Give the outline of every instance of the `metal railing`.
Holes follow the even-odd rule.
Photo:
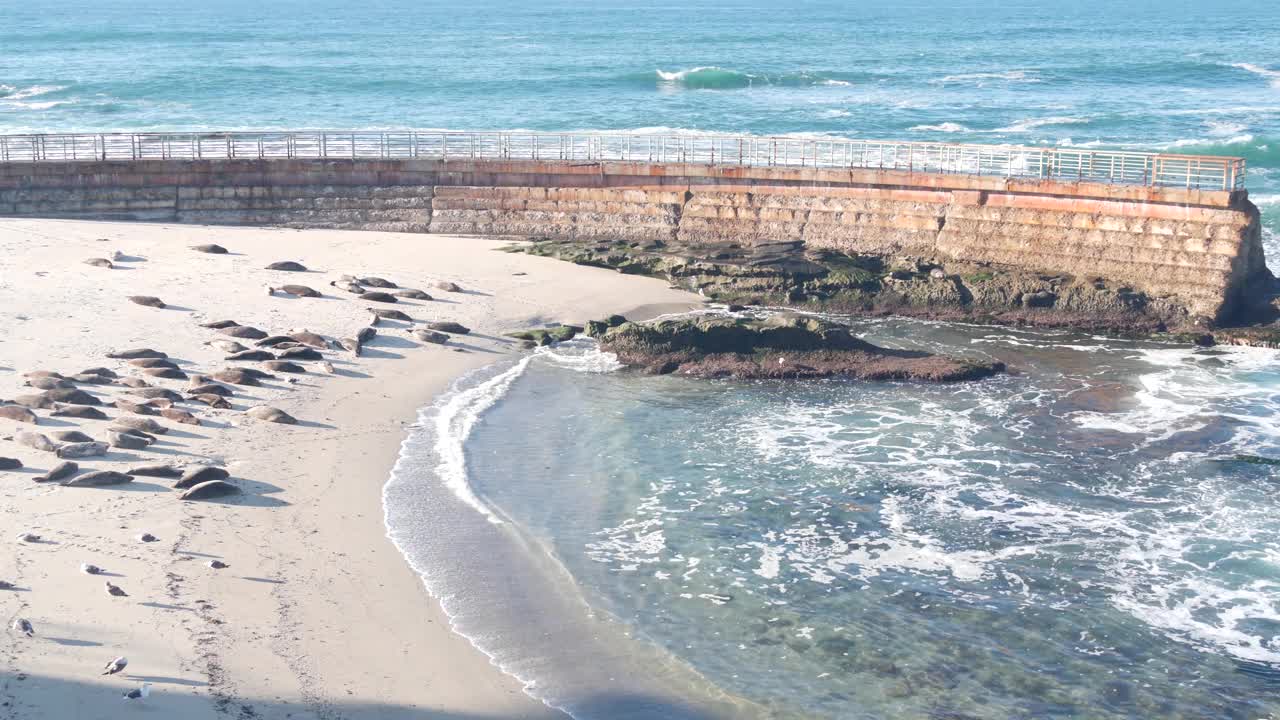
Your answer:
[[[400,159],[405,158],[592,161],[622,161],[656,163],[688,163],[756,167],[798,167],[901,170],[905,171],[1234,191],[1244,187],[1245,160],[1235,157],[1162,154],[1089,149],[746,136],[608,134],[550,134],[513,132],[389,131],[272,131],[250,132],[0,135],[0,163],[169,159]]]

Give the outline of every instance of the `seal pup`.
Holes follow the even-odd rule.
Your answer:
[[[17,405],[0,406],[0,418],[2,418],[32,424],[38,424],[38,417],[28,408]]]
[[[217,244],[200,244],[202,245],[191,246],[192,249],[198,252],[209,254],[227,254],[229,250]]]
[[[121,378],[118,383],[123,386],[133,388],[138,388],[151,387],[151,385],[146,381],[140,378],[132,377]]]
[[[187,392],[191,394],[214,394],[226,397],[234,396],[234,391],[222,384],[209,382],[206,381],[202,384],[194,385],[188,387]]]
[[[222,370],[213,373],[211,377],[216,380],[234,385],[257,386],[261,385],[260,379],[238,368]]]
[[[33,482],[42,483],[60,481],[78,472],[79,468],[78,464],[72,461],[63,461],[56,465],[44,474],[33,478]]]
[[[146,358],[168,358],[167,354],[150,348],[135,348],[122,351],[118,351],[107,354],[107,358],[128,360]]]
[[[201,425],[200,420],[190,412],[176,408],[166,408],[161,411],[161,416],[165,418],[182,424],[195,425]]]
[[[354,338],[342,338],[336,341],[342,349],[344,349],[356,356],[362,355],[363,344]]]
[[[126,657],[120,656],[108,662],[104,667],[103,675],[113,675],[119,673],[127,667],[128,661]]]
[[[109,581],[105,581],[105,590],[110,596],[117,597],[128,597],[128,594],[123,589]]]
[[[113,401],[113,404],[117,409],[142,415],[157,415],[157,410],[153,406],[142,403],[136,403],[126,399],[118,398]]]
[[[293,272],[307,272],[307,268],[300,263],[293,261],[278,261],[268,265],[264,268],[270,270]]]
[[[250,408],[245,411],[247,415],[256,419],[274,423],[287,424],[297,424],[297,420],[292,416],[277,408],[263,405]]]
[[[272,335],[255,342],[254,345],[257,347],[273,347],[285,343],[293,342],[293,338],[286,335]]]
[[[435,288],[449,292],[458,293],[463,291],[461,287],[454,283],[449,281],[439,281],[434,284]]]
[[[113,269],[115,266],[109,259],[96,257],[94,258],[90,258],[83,261],[87,265],[109,269]]]
[[[31,448],[37,450],[47,452],[56,452],[61,445],[42,434],[33,432],[23,431],[16,434],[13,439],[17,443]]]
[[[33,625],[29,620],[20,617],[14,619],[11,626],[14,631],[21,633],[29,637],[34,636],[35,632]]]
[[[136,304],[161,309],[165,308],[166,304],[159,298],[154,296],[130,296],[126,299]]]

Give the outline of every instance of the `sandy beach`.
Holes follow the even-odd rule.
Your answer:
[[[360,358],[338,349],[324,352],[335,373],[308,362],[308,372],[235,389],[229,410],[182,402],[201,422],[195,426],[153,417],[168,430],[152,447],[78,460],[83,470],[121,470],[143,463],[224,465],[242,494],[212,501],[181,501],[167,478],[144,477],[113,487],[65,487],[33,480],[58,462],[56,456],[13,442],[15,433],[79,430],[101,440],[110,421],[52,417],[49,409],[36,409],[37,425],[0,418],[0,456],[20,459],[24,468],[0,472],[0,578],[15,587],[0,591],[1,718],[233,717],[238,718],[526,718],[562,716],[531,699],[464,639],[452,633],[438,606],[386,536],[380,494],[415,411],[465,372],[521,350],[501,333],[556,322],[577,322],[611,313],[692,305],[698,299],[655,280],[500,251],[501,241],[385,233],[4,219],[0,224],[0,399],[35,393],[23,373],[47,369],[68,375],[97,366],[181,392],[187,381],[149,377],[109,352],[146,346],[164,352],[187,373],[208,373],[233,364],[206,341],[228,338],[199,324],[228,319],[278,335],[305,328],[330,338],[347,338],[369,323],[368,303],[329,285],[342,274],[380,276],[435,297],[383,306],[405,311],[418,322],[451,320],[473,329],[442,346],[414,340],[407,323],[384,321]],[[256,404],[277,407],[299,419],[297,425],[271,424],[243,413]],[[79,386],[100,397],[110,418],[130,414],[109,405],[129,388],[114,384]],[[265,290],[287,283],[311,286],[324,297],[301,298]],[[263,267],[283,259],[301,262],[309,272],[277,272]],[[156,295],[168,305],[163,310],[129,302],[131,295]],[[102,676],[103,665],[119,655],[129,658],[124,672]],[[125,702],[120,695],[152,682],[146,702]],[[85,264],[84,260],[122,253],[113,270]],[[190,249],[201,243],[220,243],[230,254],[210,255]],[[33,623],[33,638],[9,627],[17,617]],[[82,573],[82,562],[101,566],[106,576]],[[104,579],[125,590],[126,598],[106,593]],[[457,282],[463,292],[437,290],[438,281]],[[37,543],[18,540],[26,531],[41,536]]]

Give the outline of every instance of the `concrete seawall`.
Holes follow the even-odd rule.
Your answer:
[[[826,250],[849,254],[951,260],[1111,281],[1183,307],[1188,317],[1228,322],[1262,282],[1270,282],[1261,247],[1259,215],[1244,191],[1216,191],[893,171],[630,163],[414,159],[392,160],[275,159],[98,161],[0,165],[0,216],[114,219],[212,224],[271,225],[545,238],[593,243],[625,243],[714,260],[718,249],[800,243],[801,251]]]

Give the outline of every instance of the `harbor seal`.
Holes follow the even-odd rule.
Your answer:
[[[200,393],[189,396],[189,399],[194,401],[199,402],[216,409],[232,409],[232,405],[222,396],[210,393]]]
[[[302,366],[292,362],[279,360],[263,362],[263,366],[270,370],[277,372],[298,374],[305,373],[306,369]]]
[[[145,369],[154,368],[178,368],[177,364],[166,358],[141,358],[128,360],[128,364],[136,367]]]
[[[458,293],[463,291],[463,289],[455,283],[448,281],[439,281],[434,284],[435,288],[449,292]]]
[[[41,483],[61,481],[75,474],[79,469],[79,465],[72,461],[64,461],[59,463],[42,475],[37,476],[33,478],[34,482]]]
[[[283,424],[297,424],[297,420],[292,416],[277,408],[263,405],[250,408],[245,411],[247,415],[256,419],[268,422]]]
[[[394,289],[400,287],[395,283],[380,277],[370,276],[370,277],[359,278],[359,283],[371,287],[387,289]]]
[[[180,496],[180,500],[199,500],[212,499],[240,493],[240,488],[223,480],[212,480],[194,486],[187,490]]]
[[[311,298],[322,297],[321,293],[307,286],[291,284],[285,284],[276,289],[287,294],[298,297],[304,297]]]
[[[276,358],[282,360],[322,360],[323,356],[320,352],[310,347],[295,347],[282,351],[277,354]]]
[[[140,378],[132,377],[126,377],[118,380],[117,382],[121,385],[134,389],[151,387],[150,383]]]
[[[227,353],[234,353],[243,351],[249,348],[238,342],[230,340],[219,340],[207,341],[205,344]]]
[[[81,373],[72,376],[68,379],[74,383],[102,385],[113,384],[114,378],[94,373]]]
[[[161,416],[167,419],[184,424],[195,425],[201,425],[200,420],[190,412],[176,408],[166,408],[161,411]]]
[[[230,361],[255,361],[272,360],[276,358],[274,354],[265,350],[258,349],[256,350],[246,350],[226,356],[224,359]]]
[[[111,260],[104,258],[94,257],[96,258],[90,258],[83,261],[87,265],[109,269],[113,269],[115,267]]]
[[[80,371],[79,375],[95,375],[111,379],[115,379],[119,377],[117,373],[110,369],[105,367],[93,367]]]
[[[221,320],[219,321],[214,321],[200,324],[200,327],[217,330],[238,326],[238,322],[231,320]]]
[[[50,409],[56,407],[54,400],[48,396],[48,391],[44,391],[36,394],[27,394],[15,396],[7,402],[34,410],[37,409]]]
[[[186,390],[190,394],[213,394],[226,397],[234,396],[234,390],[218,383],[203,383],[205,384],[191,386]]]
[[[62,406],[58,406],[50,414],[54,417],[71,417],[79,419],[87,419],[104,420],[109,417],[102,411],[95,407],[71,405],[66,405]]]
[[[127,393],[149,399],[161,398],[166,399],[172,402],[181,402],[182,396],[176,392],[167,388],[151,387],[129,389]]]
[[[99,406],[103,403],[96,397],[82,390],[76,389],[54,389],[45,392],[50,399],[56,402],[77,405]]]
[[[126,299],[136,304],[161,309],[165,308],[166,304],[159,298],[154,296],[130,296]]]
[[[396,297],[386,292],[374,291],[367,291],[358,296],[360,300],[390,303],[395,303],[398,301]]]
[[[168,358],[166,353],[149,348],[135,348],[126,350],[108,353],[107,357],[113,359],[121,359],[125,360],[147,358]]]
[[[338,288],[352,294],[360,294],[366,291],[366,289],[355,281],[343,280],[339,280],[335,281],[331,281],[330,285]]]
[[[413,337],[425,343],[436,344],[445,344],[449,341],[449,336],[443,333],[422,329],[413,329],[411,333]]]
[[[114,427],[111,429],[118,429],[122,428],[130,430],[138,430],[146,433],[159,434],[166,434],[169,429],[151,418],[144,417],[124,416],[116,418],[113,422]]]
[[[210,465],[191,465],[184,468],[173,486],[174,489],[186,489],[205,482],[219,480],[225,480],[231,476],[226,469]]]
[[[236,338],[255,340],[266,338],[269,334],[259,329],[251,326],[245,326],[237,325],[220,329],[218,332]]]
[[[292,332],[288,337],[296,342],[316,348],[321,349],[327,347],[325,338],[319,334],[303,330],[303,331]]]
[[[0,456],[0,471],[14,470],[23,468],[23,464],[20,459]]]
[[[97,470],[88,472],[72,478],[62,483],[62,487],[99,487],[116,485],[128,483],[134,481],[131,476],[117,471],[107,470]]]
[[[261,385],[260,379],[246,372],[245,369],[236,368],[217,371],[210,376],[216,380],[234,385],[255,386]]]
[[[147,368],[142,371],[150,376],[166,379],[175,379],[184,380],[189,378],[184,371],[174,368],[161,367],[157,368]]]
[[[90,457],[105,455],[108,450],[108,444],[103,442],[84,442],[82,443],[71,443],[61,446],[56,453],[59,458],[68,459]]]
[[[134,476],[140,476],[170,478],[176,478],[181,476],[183,471],[179,468],[170,464],[148,464],[129,468],[125,473]]]
[[[363,344],[354,338],[341,338],[336,341],[342,349],[346,350],[357,356],[362,355]]]
[[[472,330],[456,322],[432,322],[427,324],[428,329],[454,334],[469,334]]]
[[[281,344],[294,342],[292,337],[285,335],[272,335],[255,342],[254,345],[258,347],[273,347]]]
[[[153,443],[140,436],[120,432],[109,429],[106,432],[106,436],[111,446],[116,448],[132,450],[138,450],[145,449]]]
[[[154,415],[158,414],[156,408],[144,403],[136,403],[123,398],[118,398],[112,402],[116,408],[124,411],[142,415]]]
[[[392,294],[400,298],[427,301],[434,300],[431,296],[422,290],[412,289],[402,289]]]
[[[31,424],[38,424],[38,417],[28,408],[17,405],[5,405],[0,407],[0,418]]]
[[[265,269],[278,271],[297,272],[307,272],[307,268],[300,263],[293,261],[280,261],[269,264]]]
[[[71,388],[75,387],[74,383],[67,379],[62,379],[50,377],[37,377],[27,379],[25,385],[41,390],[47,390],[63,388]]]
[[[50,437],[60,442],[65,443],[93,442],[94,439],[85,433],[78,430],[65,430],[61,431],[53,431],[49,433]]]
[[[22,431],[14,435],[14,441],[21,445],[37,450],[47,452],[56,452],[61,445],[43,434],[26,431]]]
[[[368,326],[360,329],[356,334],[355,338],[357,342],[363,345],[375,338],[377,334],[377,330],[373,326]]]
[[[377,318],[381,320],[389,320],[407,322],[413,322],[413,318],[407,314],[399,310],[390,309],[368,308],[369,311]]]
[[[209,254],[227,254],[229,250],[217,244],[202,244],[200,245],[192,246],[192,249],[198,252]]]

